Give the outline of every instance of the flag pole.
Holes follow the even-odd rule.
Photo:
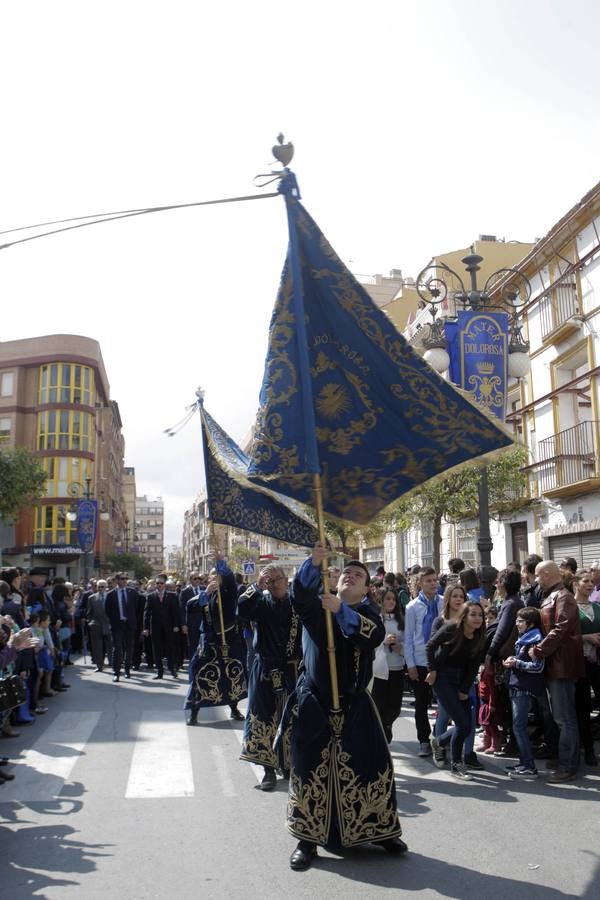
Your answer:
[[[219,619],[221,642],[221,649],[223,657],[226,657],[228,653],[228,647],[225,638],[225,633],[223,609],[220,586],[217,582],[217,604]],[[202,388],[198,387],[196,391],[196,402],[193,406],[199,409],[201,425],[202,430],[204,429],[203,418],[203,410],[204,392]],[[211,517],[209,520],[210,524],[211,547],[215,556],[215,570],[217,569],[216,564],[216,554],[218,553],[214,522]],[[205,473],[208,486],[208,474],[206,469],[207,465],[205,458]]]
[[[324,610],[325,615],[328,659],[332,700],[332,713],[339,713],[340,709],[335,645],[333,625],[333,616],[331,610]],[[320,544],[326,547],[321,477],[317,472],[314,476],[314,491]],[[322,579],[324,591],[329,591],[329,575],[325,558],[322,562]]]
[[[223,609],[220,586],[217,582],[217,606],[218,610],[220,631],[222,656],[225,658],[228,654],[228,647],[225,638],[225,633]],[[217,549],[215,533],[214,522],[210,519],[211,546],[215,555],[215,570],[218,577],[218,573],[216,565],[216,555],[219,551]]]

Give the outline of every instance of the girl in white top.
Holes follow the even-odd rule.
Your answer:
[[[387,587],[382,589],[378,601],[381,606],[381,612],[386,630],[386,636],[383,642],[377,649],[373,666],[372,698],[378,710],[387,740],[391,743],[393,722],[400,716],[403,695],[405,662],[404,655],[404,615],[402,606],[395,591]]]

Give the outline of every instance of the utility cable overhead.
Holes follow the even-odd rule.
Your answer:
[[[81,216],[31,225],[0,231],[0,235],[54,225],[59,225],[70,222],[77,223],[43,232],[0,244],[0,250],[19,244],[55,234],[104,222],[114,221],[120,219],[171,210],[254,200],[271,198],[280,196],[277,191],[264,194],[257,194],[212,200],[151,207],[85,216]]]

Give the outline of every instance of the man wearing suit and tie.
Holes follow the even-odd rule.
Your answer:
[[[151,636],[155,664],[157,668],[157,673],[152,680],[163,679],[163,660],[166,655],[169,669],[174,678],[177,678],[175,658],[175,641],[180,630],[180,617],[177,593],[166,590],[167,574],[161,573],[156,580],[157,589],[147,595],[144,613],[144,636]]]
[[[88,596],[86,614],[91,643],[91,650],[92,660],[96,666],[96,672],[103,672],[105,655],[110,659],[112,648],[111,628],[106,610],[107,590],[107,581],[100,578],[97,582],[97,592]]]
[[[124,661],[125,678],[129,679],[135,642],[138,633],[137,622],[137,592],[127,586],[127,575],[121,572],[117,577],[117,585],[108,593],[106,603],[106,613],[109,619],[113,642],[113,667],[114,673],[113,682],[119,682],[121,666]]]

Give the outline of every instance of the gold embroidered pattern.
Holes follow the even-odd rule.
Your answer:
[[[241,699],[246,695],[247,689],[243,666],[239,660],[231,658],[226,658],[223,660],[224,666],[224,673],[229,682],[227,691],[230,701],[236,701]]]
[[[215,650],[213,657],[200,666],[195,679],[199,702],[208,702],[214,704],[220,703],[223,697],[220,687],[221,671]]]
[[[269,674],[274,691],[281,691],[283,686],[283,673],[281,669],[274,669],[269,672]]]
[[[279,764],[273,749],[274,742],[278,727],[279,711],[275,710],[271,722],[265,722],[252,713],[248,716],[240,758],[247,761],[276,768]]]
[[[204,702],[217,705],[223,700],[223,693],[220,680],[224,677],[228,683],[225,687],[228,701],[234,702],[243,698],[246,694],[246,682],[242,663],[238,660],[227,656],[219,658],[217,650],[213,646],[210,658],[202,659],[195,679],[195,683],[198,694],[198,702]]]
[[[374,840],[383,840],[402,834],[400,823],[393,801],[394,777],[391,761],[372,781],[366,782],[353,770],[350,753],[342,750],[338,739],[333,737],[327,747],[321,751],[321,762],[304,783],[292,770],[290,777],[290,788],[287,819],[288,828],[295,836],[323,844],[328,840],[332,810],[331,804],[334,799],[342,845],[348,847]]]
[[[360,621],[359,630],[360,637],[369,638],[372,636],[373,632],[376,628],[376,623],[366,617],[359,614]]]
[[[286,645],[286,658],[289,660],[293,659],[295,651],[299,624],[299,618],[295,610],[292,609],[288,641]]]
[[[340,749],[336,756],[337,770],[334,779],[339,817],[339,826],[343,846],[350,846],[374,840],[386,839],[401,833],[398,816],[391,801],[394,788],[394,776],[391,764],[372,781],[366,783],[353,771],[350,754]]]
[[[305,783],[292,770],[290,774],[289,795],[287,809],[287,824],[289,831],[300,839],[307,839],[323,845],[327,840],[331,817],[330,762],[330,745],[321,750],[321,762],[312,772]]]

